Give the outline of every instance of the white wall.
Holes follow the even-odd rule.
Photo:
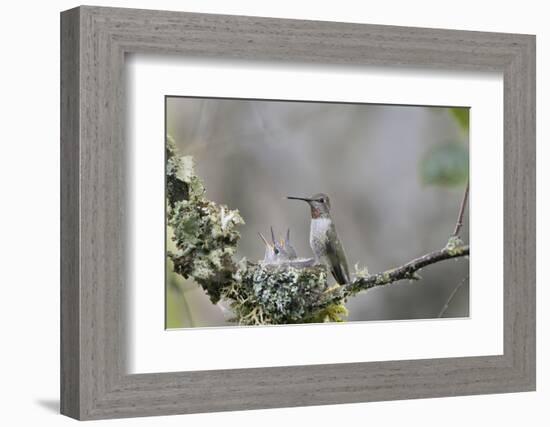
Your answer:
[[[58,0],[47,2],[12,1],[2,4],[2,58],[0,86],[0,141],[0,273],[2,336],[0,390],[2,405],[0,419],[3,425],[67,425],[70,420],[57,414],[58,397],[59,259],[59,107],[59,11],[75,6],[79,2]],[[550,73],[550,29],[542,1],[525,0],[518,2],[466,0],[450,2],[420,0],[406,1],[363,2],[348,0],[334,2],[306,1],[203,0],[183,1],[96,1],[100,5],[341,21],[493,31],[537,33],[538,77],[538,164],[539,220],[549,216],[547,185],[550,175],[541,165],[550,162],[548,145],[541,143],[549,138],[548,125],[542,120],[550,114],[547,77]],[[257,426],[313,424],[320,426],[356,425],[465,426],[469,423],[514,426],[522,424],[541,426],[549,424],[550,376],[547,363],[550,338],[547,326],[550,316],[543,305],[550,303],[550,292],[543,286],[548,280],[548,271],[538,268],[538,393],[528,393],[405,401],[170,417],[113,421],[109,425],[224,425]],[[550,238],[547,225],[539,221],[539,265],[550,255],[543,241]]]

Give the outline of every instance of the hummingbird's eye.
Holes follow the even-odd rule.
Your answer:
[[[279,249],[275,247],[274,250],[274,252],[277,256],[279,253]]]
[[[322,203],[325,203],[326,199],[325,201],[325,198],[321,198],[318,200]]]

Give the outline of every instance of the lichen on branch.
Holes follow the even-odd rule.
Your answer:
[[[470,255],[469,254],[469,245],[459,244],[450,241],[443,249],[426,254],[407,263],[399,267],[382,272],[362,277],[358,277],[349,285],[345,289],[345,295],[350,296],[369,289],[376,286],[381,286],[393,283],[402,280],[417,280],[422,279],[418,273],[421,269],[429,265],[446,260]]]
[[[244,223],[238,211],[229,209],[225,206],[217,204],[205,198],[205,189],[200,179],[195,175],[193,160],[190,156],[178,157],[174,155],[173,146],[168,145],[167,178],[167,222],[173,231],[173,238],[177,251],[167,254],[173,263],[175,272],[186,278],[193,278],[207,293],[213,303],[219,301],[223,288],[231,283],[235,267],[233,261],[240,235],[236,227]]]

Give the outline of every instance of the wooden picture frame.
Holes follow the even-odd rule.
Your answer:
[[[525,35],[277,19],[83,6],[61,13],[61,413],[81,420],[329,404],[535,390],[535,36]],[[126,53],[178,54],[206,57],[254,59],[349,65],[384,65],[456,70],[483,70],[503,72],[504,89],[504,260],[503,355],[416,360],[128,375],[126,371],[125,279],[127,270],[125,210],[124,63]]]

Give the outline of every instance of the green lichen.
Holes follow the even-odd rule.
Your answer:
[[[366,266],[362,267],[361,268],[357,262],[354,266],[355,272],[355,277],[358,278],[365,278],[369,276],[369,272],[367,267]]]
[[[345,322],[349,314],[348,310],[343,303],[332,303],[325,308],[319,311],[318,314],[311,319],[311,323],[334,322]]]
[[[219,300],[222,288],[231,281],[234,268],[232,257],[234,256],[240,235],[236,227],[244,223],[238,211],[229,209],[205,198],[205,187],[195,173],[193,160],[190,156],[176,157],[173,145],[169,139],[167,146],[167,221],[173,232],[173,239],[178,251],[168,254],[174,264],[174,271],[186,278],[192,278],[205,289],[214,304]]]
[[[464,243],[458,236],[451,236],[449,239],[445,248],[451,256],[455,256],[461,254]]]
[[[390,273],[391,273],[391,269],[390,271],[386,271],[377,275],[376,280],[377,284],[384,284],[390,282],[391,278]]]

